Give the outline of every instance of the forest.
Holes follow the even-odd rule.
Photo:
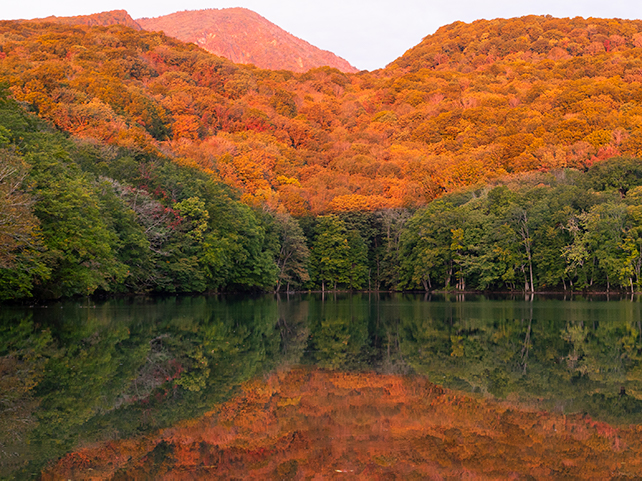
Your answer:
[[[160,33],[139,31],[120,25],[103,27],[0,21],[0,300],[47,299],[95,294],[237,292],[301,290],[605,291],[641,289],[642,167],[642,21],[531,16],[447,25],[382,70],[347,74],[326,67],[298,73],[237,65]]]

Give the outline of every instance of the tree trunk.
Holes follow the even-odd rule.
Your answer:
[[[520,228],[520,233],[525,250],[527,255],[529,272],[530,282],[530,288],[527,281],[526,291],[534,292],[533,272],[532,263],[532,243],[528,226],[528,219],[526,211],[523,211],[521,215],[519,220]]]
[[[452,260],[451,260],[448,272],[448,275],[446,279],[445,286],[446,290],[450,285],[450,283],[452,275]]]

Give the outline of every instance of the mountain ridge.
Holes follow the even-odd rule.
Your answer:
[[[142,30],[141,26],[132,18],[126,10],[122,9],[102,12],[93,14],[76,16],[62,16],[64,17],[52,16],[27,20],[35,22],[49,22],[70,25],[105,26],[118,25],[124,25],[139,31]]]

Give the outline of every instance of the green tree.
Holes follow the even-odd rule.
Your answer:
[[[311,279],[321,286],[323,292],[326,288],[326,283],[330,283],[335,290],[340,283],[351,289],[358,289],[362,287],[367,279],[367,253],[362,237],[355,231],[349,231],[343,222],[336,215],[319,216],[316,230],[316,234],[311,251],[310,262]]]
[[[117,242],[117,238],[106,225],[100,209],[100,201],[90,177],[82,173],[72,164],[67,152],[52,139],[42,138],[25,157],[31,165],[29,180],[34,186],[34,193],[38,200],[34,207],[34,212],[40,221],[46,247],[48,251],[47,262],[52,271],[51,279],[42,288],[45,295],[51,297],[91,294],[98,289],[109,290],[112,282],[121,280],[126,274],[126,266],[117,260],[113,248]]]
[[[297,221],[286,212],[275,214],[275,218],[276,228],[279,235],[280,247],[276,260],[276,264],[279,270],[278,278],[275,290],[278,292],[283,284],[286,283],[286,289],[288,292],[291,284],[300,284],[309,280],[310,278],[307,268],[308,259],[310,255],[303,232]]]
[[[10,151],[0,147],[0,300],[32,296],[34,282],[43,281],[50,275],[50,269],[45,266],[42,257],[43,247],[39,229],[39,222],[32,210],[35,200],[25,189],[25,180],[28,175],[28,166],[21,158]],[[0,144],[9,140],[0,133]]]

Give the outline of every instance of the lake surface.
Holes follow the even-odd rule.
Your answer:
[[[43,479],[73,478],[158,479],[232,478],[249,474],[258,479],[303,479],[311,473],[365,478],[462,476],[469,472],[482,477],[501,477],[514,473],[538,476],[577,475],[585,457],[612,474],[641,473],[636,459],[642,451],[638,426],[642,424],[642,305],[639,298],[489,298],[481,296],[423,296],[395,294],[329,294],[295,296],[142,298],[70,301],[29,308],[2,306],[0,314],[0,477],[28,479],[42,475]],[[516,460],[531,459],[511,468],[508,458]],[[572,444],[574,451],[552,459]]]

